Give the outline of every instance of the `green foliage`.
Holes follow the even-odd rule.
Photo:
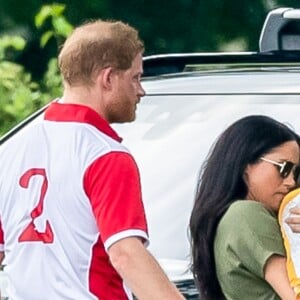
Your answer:
[[[40,94],[37,83],[33,82],[30,74],[26,72],[22,66],[8,61],[2,60],[0,63],[0,93],[1,97],[0,114],[0,134],[2,134],[15,124],[22,120],[41,105],[40,100]]]
[[[59,71],[58,68],[57,58],[52,58],[48,63],[48,67],[41,84],[42,96],[41,94],[42,103],[46,103],[49,102],[49,99],[54,99],[62,95],[62,79]]]
[[[25,40],[18,36],[10,36],[6,35],[0,38],[0,93],[1,97],[0,114],[0,134],[4,133],[7,129],[22,119],[35,109],[35,108],[39,93],[37,89],[38,85],[31,81],[31,77],[29,73],[26,73],[22,66],[12,62],[5,60],[6,54],[9,51],[15,50],[19,51],[23,50],[26,44]]]
[[[10,36],[6,35],[0,38],[0,93],[1,97],[0,104],[0,137],[12,127],[52,99],[58,97],[62,92],[62,81],[58,69],[56,57],[49,60],[47,69],[42,79],[38,82],[33,81],[31,75],[22,65],[9,61],[7,53],[10,51],[23,51],[26,45],[26,41],[21,36]],[[51,19],[51,29],[46,31],[41,35],[40,42],[41,47],[45,47],[51,38],[55,39],[57,43],[68,36],[74,27],[67,21],[63,15],[65,9],[65,5],[54,4],[43,6],[35,18],[35,23],[38,28],[42,28],[47,20]]]
[[[46,26],[47,19],[51,21],[50,29],[46,30],[42,35],[40,41],[40,46],[45,47],[51,38],[54,38],[58,47],[62,42],[73,31],[73,27],[67,20],[63,14],[65,11],[66,6],[63,4],[52,4],[50,5],[44,5],[40,10],[35,17],[35,23],[36,27],[40,29]],[[41,89],[43,92],[41,96],[42,98],[42,102],[45,103],[51,99],[55,98],[60,96],[62,92],[62,79],[60,74],[58,68],[57,58],[50,58],[48,64],[47,69],[44,75],[43,80],[41,83]]]
[[[26,42],[22,37],[18,36],[13,36],[5,35],[0,38],[0,60],[2,60],[5,58],[6,52],[7,50],[11,48],[19,51],[23,50],[25,48]]]
[[[39,12],[35,17],[35,24],[37,28],[41,29],[48,19],[51,19],[52,28],[43,33],[40,40],[40,44],[43,48],[47,44],[49,40],[53,37],[58,41],[62,38],[66,38],[70,34],[73,29],[73,27],[66,19],[63,15],[65,9],[65,5],[61,4],[53,4],[49,5],[44,5]]]

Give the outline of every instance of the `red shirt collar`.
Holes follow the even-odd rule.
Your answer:
[[[100,116],[97,112],[87,106],[84,105],[54,102],[46,109],[44,117],[45,120],[60,122],[73,122],[86,123],[91,125],[95,127],[100,131],[114,139],[119,142],[121,142],[122,138],[118,136],[118,135],[112,128],[107,121]]]

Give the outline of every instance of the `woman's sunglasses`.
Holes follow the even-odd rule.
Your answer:
[[[281,163],[268,159],[264,157],[259,158],[264,161],[272,164],[276,166],[278,170],[281,177],[281,178],[285,179],[286,178],[290,175],[291,171],[292,173],[293,171],[294,179],[297,183],[300,173],[300,166],[299,164],[295,164],[290,161],[284,161]]]

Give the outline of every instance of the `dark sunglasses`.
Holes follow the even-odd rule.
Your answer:
[[[289,161],[284,161],[281,163],[268,159],[264,157],[259,158],[264,161],[272,164],[277,167],[278,170],[281,177],[281,178],[285,179],[286,178],[290,175],[291,172],[293,172],[295,182],[296,180],[297,182],[300,174],[300,166],[299,164],[295,164]]]

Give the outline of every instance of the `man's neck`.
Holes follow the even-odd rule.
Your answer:
[[[101,107],[101,100],[99,96],[95,92],[93,88],[88,88],[80,86],[75,86],[77,87],[65,87],[62,99],[63,103],[76,104],[84,105],[89,107],[94,110],[103,117],[104,117]]]

